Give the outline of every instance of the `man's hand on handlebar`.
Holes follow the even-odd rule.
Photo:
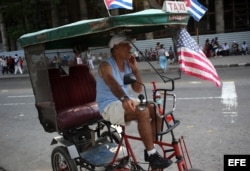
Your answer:
[[[127,98],[122,101],[122,105],[126,112],[127,111],[134,112],[136,109],[136,102],[128,98]]]

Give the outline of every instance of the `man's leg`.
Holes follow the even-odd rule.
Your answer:
[[[149,110],[147,107],[145,110],[141,111],[137,110],[136,112],[125,112],[125,121],[128,121],[137,120],[138,123],[137,128],[138,126],[138,131],[141,137],[146,149],[148,150],[152,150],[154,148],[153,141],[153,136],[151,125],[150,119],[151,121]]]
[[[17,74],[17,70],[18,70],[17,66],[14,66],[14,74]]]
[[[19,70],[20,74],[24,74],[23,73],[21,66],[19,66]]]
[[[93,60],[91,60],[91,66],[93,70],[95,68],[93,62]]]
[[[149,161],[152,168],[153,169],[161,168],[165,168],[171,165],[173,161],[164,158],[162,157],[157,153],[153,143],[153,133],[151,125],[152,118],[150,113],[151,113],[153,108],[147,108],[143,111],[137,110],[134,112],[125,112],[120,101],[111,104],[106,108],[103,114],[104,119],[109,120],[111,123],[116,124],[120,124],[134,120],[136,120],[138,124],[138,131],[141,137],[146,149],[147,159],[147,161]]]
[[[149,110],[151,119],[151,124],[153,139],[156,140],[156,133],[159,133],[161,131],[162,127],[162,118],[158,117],[155,112],[156,112],[157,108],[157,106],[155,110],[154,108],[154,105],[153,104],[149,104],[151,105],[148,105]]]
[[[168,159],[166,159],[159,155],[156,150],[153,143],[155,133],[156,133],[153,129],[155,130],[156,126],[154,122],[155,122],[155,116],[151,118],[152,112],[154,115],[152,104],[151,107],[144,109],[146,110],[140,111],[138,110],[131,115],[131,113],[125,113],[125,120],[130,119],[134,118],[132,117],[136,117],[135,119],[137,120],[138,124],[138,131],[141,137],[146,149],[144,158],[145,156],[145,161],[149,161],[150,165],[154,171],[155,168],[156,169],[160,169],[165,168],[171,165],[172,163],[172,161]]]

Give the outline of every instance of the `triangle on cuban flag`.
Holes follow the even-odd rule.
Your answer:
[[[105,5],[108,10],[114,9],[121,8],[132,10],[133,8],[132,1],[134,0],[104,0]]]
[[[186,7],[190,8],[191,6],[191,0],[184,0],[185,4],[186,2]]]
[[[110,5],[113,1],[116,1],[114,0],[104,0],[105,6],[106,4],[107,9],[109,9]]]

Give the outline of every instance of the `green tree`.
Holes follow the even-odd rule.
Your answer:
[[[4,0],[0,0],[0,10],[2,17],[2,21],[0,17],[0,25],[6,29],[1,29],[1,34],[4,46],[4,50],[8,51],[9,50],[16,50],[16,40],[22,35],[29,32],[33,32],[39,30],[52,27],[53,26],[58,26],[58,21],[57,10],[56,5],[60,3],[60,0],[7,0],[9,1]],[[49,23],[50,20],[54,23]],[[47,19],[51,18],[52,20]]]

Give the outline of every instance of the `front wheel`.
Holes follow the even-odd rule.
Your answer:
[[[59,146],[53,149],[51,157],[51,162],[53,170],[54,171],[78,171],[77,166],[75,162],[75,160],[71,159],[67,149],[65,148],[67,147]]]

